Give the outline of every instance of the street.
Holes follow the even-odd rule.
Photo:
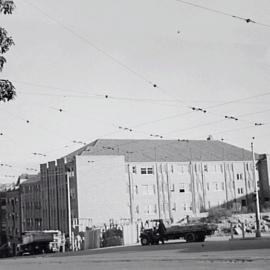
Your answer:
[[[203,269],[269,269],[270,257],[270,238],[264,238],[262,239],[239,240],[231,241],[225,240],[211,241],[207,241],[203,243],[189,243],[181,242],[155,246],[134,246],[110,248],[95,250],[87,250],[75,253],[54,254],[42,256],[30,257],[19,257],[0,260],[0,270],[46,270],[50,269],[59,270],[69,270],[74,269],[78,270],[91,269],[98,269],[96,270],[108,269]]]

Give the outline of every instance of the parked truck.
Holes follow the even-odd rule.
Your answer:
[[[43,231],[28,231],[23,233],[22,238],[22,244],[18,245],[18,255],[25,255],[47,253],[58,252],[62,250],[64,245],[64,237],[62,233],[60,231],[56,230],[47,230]]]
[[[153,220],[147,221],[148,227],[141,230],[140,239],[142,245],[151,245],[158,244],[161,240],[161,238],[166,241],[176,239],[184,238],[188,242],[204,242],[207,235],[211,235],[217,230],[217,225],[213,224],[205,223],[183,224],[172,225],[166,228],[166,230],[162,236],[160,234],[158,230],[160,222],[164,222],[160,219]]]

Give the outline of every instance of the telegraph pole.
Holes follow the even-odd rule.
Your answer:
[[[73,251],[73,247],[72,230],[72,224],[71,209],[70,192],[70,175],[68,171],[67,173],[67,196],[68,210],[67,208],[68,212],[68,223],[69,239],[69,244],[72,248],[72,252]]]
[[[254,149],[254,144],[252,141],[251,144],[252,155],[253,167],[253,178],[255,182],[255,187],[256,205],[256,237],[261,237],[260,224],[260,213],[259,202],[258,185],[257,187],[256,172],[255,158]],[[253,139],[254,141],[254,136]]]

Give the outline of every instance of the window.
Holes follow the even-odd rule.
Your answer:
[[[179,187],[180,187],[179,191],[180,193],[184,193],[185,191],[185,184],[184,183],[180,183]]]
[[[242,173],[240,173],[236,175],[237,180],[242,180],[243,178],[243,177]]]
[[[136,174],[137,172],[136,166],[133,166],[132,169],[132,173]]]
[[[219,190],[218,186],[218,182],[214,182],[212,183],[213,189],[214,190],[216,191]]]
[[[150,205],[146,205],[145,207],[144,205],[144,212],[145,214],[149,214],[151,211],[151,206]]]
[[[75,188],[70,188],[70,198],[72,199],[76,199],[76,192]]]
[[[225,185],[222,181],[221,186],[221,188],[224,192],[225,188]]]
[[[172,210],[175,211],[176,211],[176,203],[174,201]]]
[[[172,184],[170,186],[170,191],[173,192],[175,191],[175,186],[176,185]]]
[[[141,174],[154,174],[153,169],[153,167],[150,167],[146,168],[141,168]]]
[[[238,194],[243,194],[244,192],[243,193],[243,188],[238,188]]]
[[[208,172],[208,166],[206,165],[204,165],[204,171],[207,172]]]
[[[146,168],[141,168],[141,174],[147,174],[147,172]]]

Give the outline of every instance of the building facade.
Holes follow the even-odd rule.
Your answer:
[[[21,224],[21,214],[20,193],[20,189],[18,185],[13,185],[15,186],[11,188],[6,191],[6,232],[7,240],[12,249],[12,252],[15,256],[16,252],[16,248],[17,244],[21,243],[21,235],[22,231]]]
[[[113,220],[119,224],[126,221],[133,222],[139,222],[155,218],[161,218],[177,222],[188,215],[196,215],[209,209],[220,206],[232,208],[236,211],[246,208],[251,202],[248,194],[253,194],[255,187],[255,181],[253,177],[252,155],[250,151],[218,141],[176,141],[154,140],[111,140],[97,140],[57,161],[41,165],[41,200],[43,229],[59,229],[68,235],[71,230],[85,226],[99,225]]]
[[[1,246],[7,243],[7,224],[6,207],[6,194],[3,189],[2,191],[1,189],[0,194],[0,246]]]
[[[42,222],[41,199],[40,175],[21,175],[20,178],[20,190],[21,212],[21,223],[22,221],[21,228],[22,232],[36,230],[41,230],[42,226]]]

